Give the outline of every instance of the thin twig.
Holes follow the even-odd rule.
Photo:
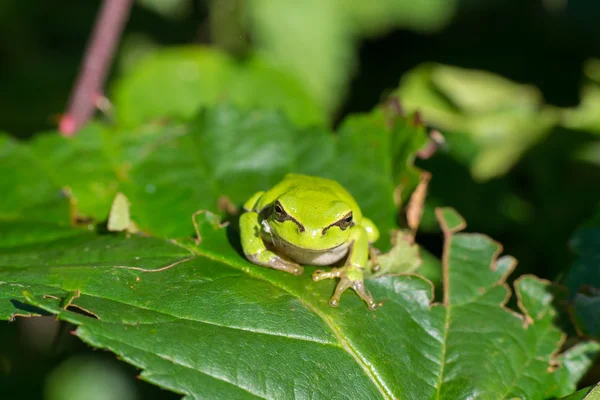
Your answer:
[[[104,84],[115,53],[117,44],[132,6],[133,0],[104,0],[100,11],[90,40],[88,44],[82,65],[70,98],[68,109],[60,121],[59,130],[65,136],[71,136],[91,118],[96,107],[97,102],[102,96]]]

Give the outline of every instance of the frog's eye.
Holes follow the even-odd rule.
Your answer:
[[[353,225],[353,219],[352,212],[350,212],[347,214],[342,218],[336,222],[326,227],[322,230],[322,235],[325,235],[328,230],[333,226],[337,226],[338,227],[343,231],[347,229],[349,227]]]
[[[299,232],[304,232],[305,230],[304,226],[297,220],[292,216],[288,214],[287,213],[283,208],[279,202],[276,202],[272,207],[272,213],[275,219],[280,222],[288,221],[289,220],[295,223],[298,227]]]
[[[353,217],[352,212],[350,212],[335,224],[340,227],[341,230],[345,230],[352,225],[353,221]]]
[[[279,203],[276,203],[273,208],[273,212],[275,219],[279,221],[280,222],[282,222],[288,219],[288,215],[287,214]]]

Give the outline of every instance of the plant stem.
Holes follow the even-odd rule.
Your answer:
[[[85,53],[84,59],[71,95],[67,112],[62,117],[59,124],[59,130],[65,136],[74,135],[92,116],[97,104],[97,100],[103,96],[103,88],[111,63],[113,59],[118,41],[121,35],[132,5],[133,0],[104,0],[95,24],[92,35]]]

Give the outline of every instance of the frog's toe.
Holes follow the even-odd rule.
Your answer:
[[[364,284],[364,281],[360,280],[361,281],[355,281],[352,283],[352,287],[362,300],[366,302],[369,308],[369,309],[373,310],[377,308],[377,304],[374,300],[369,292],[366,288]]]
[[[339,305],[340,300],[341,296],[348,288],[352,286],[352,281],[345,276],[343,276],[336,287],[335,291],[332,297],[330,298],[329,303],[331,306],[336,307]]]
[[[317,282],[321,280],[326,279],[333,278],[330,276],[330,272],[325,271],[321,270],[316,270],[312,275],[312,277],[313,281]]]
[[[289,272],[294,275],[302,275],[304,271],[304,269],[303,267],[299,265],[294,265],[296,266],[290,267]]]
[[[287,272],[294,275],[302,275],[304,271],[303,267],[295,263],[280,259],[277,263],[277,265],[273,268],[283,271]]]
[[[325,279],[332,279],[341,277],[344,271],[344,268],[333,268],[328,271],[318,270],[317,270],[313,273],[312,278],[315,282]]]
[[[340,299],[342,295],[348,288],[352,288],[362,300],[366,302],[370,310],[374,310],[377,306],[371,295],[366,288],[363,280],[352,280],[345,275],[343,275],[340,280],[340,281],[336,287],[335,291],[329,302],[330,305],[336,307],[339,305]]]
[[[271,257],[266,260],[260,258],[261,254],[251,255],[247,256],[250,261],[256,264],[261,265],[272,268],[276,270],[283,271],[295,275],[300,275],[304,273],[304,268],[300,265],[276,255],[271,255]]]

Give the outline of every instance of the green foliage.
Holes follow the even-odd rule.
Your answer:
[[[312,96],[298,81],[288,74],[258,58],[252,58],[239,64],[224,53],[209,48],[185,47],[159,50],[144,58],[119,80],[114,87],[114,101],[119,123],[126,126],[133,126],[162,117],[181,118],[186,119],[192,117],[203,107],[219,101],[225,101],[247,108],[257,107],[282,109],[297,125],[310,125],[323,123],[325,115]]]
[[[143,370],[141,378],[192,398],[207,397],[246,398],[260,397],[371,398],[549,398],[571,394],[599,351],[598,343],[583,341],[560,353],[566,335],[557,326],[564,294],[548,282],[528,275],[514,281],[516,312],[506,307],[511,291],[505,282],[516,262],[511,256],[498,257],[502,247],[485,235],[462,233],[466,221],[452,208],[436,208],[438,197],[427,207],[425,224],[430,231],[440,223],[445,242],[442,263],[425,250],[402,243],[390,246],[403,209],[421,174],[413,165],[416,152],[428,142],[424,127],[400,115],[393,101],[343,120],[334,133],[325,126],[345,90],[357,39],[398,26],[429,30],[444,24],[454,7],[454,1],[427,0],[417,3],[384,1],[367,6],[357,1],[270,2],[257,0],[250,3],[248,19],[258,53],[241,61],[209,48],[180,48],[157,51],[136,64],[114,86],[115,125],[92,123],[74,138],[63,138],[53,132],[38,135],[27,144],[0,135],[0,315],[3,320],[49,313],[77,325],[76,335],[92,346],[108,350]],[[225,229],[211,212],[191,218],[199,208],[218,212],[224,195],[237,206],[254,192],[271,186],[289,171],[331,177],[346,186],[383,232],[377,247],[391,252],[382,257],[387,265],[366,283],[382,307],[371,313],[355,295],[347,295],[338,310],[327,305],[336,281],[312,283],[310,266],[300,278],[250,264],[240,253],[234,216]],[[547,107],[536,89],[483,72],[426,64],[406,76],[398,93],[405,111],[423,110],[426,122],[444,130],[450,155],[468,166],[476,180],[490,180],[506,173],[556,125],[595,131],[598,92],[591,82],[579,107],[567,110]],[[571,243],[579,258],[566,280],[570,290],[570,312],[579,334],[600,338],[599,234],[597,220],[580,229]],[[436,179],[444,181],[446,192],[469,198],[466,209],[499,230],[507,219],[520,222],[532,216],[532,206],[512,193],[507,182],[487,182],[495,188],[467,186],[445,167]],[[598,82],[597,66],[591,61],[585,69],[588,79]],[[63,389],[76,394],[79,388],[54,386],[57,394]],[[416,276],[419,251],[425,263]],[[544,234],[531,234],[531,242],[544,240]],[[588,390],[572,395],[592,399]],[[199,238],[194,238],[194,223],[199,222]],[[77,368],[84,380],[90,377],[83,368]]]
[[[548,284],[532,277],[521,278],[516,285],[523,317],[501,307],[509,291],[503,282],[515,263],[511,257],[495,258],[500,246],[483,235],[457,233],[450,220],[454,215],[448,210],[438,213],[446,232],[444,304],[431,304],[432,288],[429,282],[416,275],[389,277],[368,281],[374,296],[385,304],[375,312],[368,311],[356,296],[348,296],[338,310],[327,304],[334,282],[314,284],[308,275],[297,277],[249,264],[229,241],[226,230],[205,214],[201,217],[199,246],[192,239],[169,241],[155,238],[74,230],[70,238],[45,236],[39,240],[25,244],[0,242],[0,266],[2,273],[0,316],[8,318],[15,314],[48,312],[79,326],[75,334],[89,344],[116,352],[121,358],[143,369],[142,378],[193,398],[206,395],[233,398],[264,397],[274,393],[323,397],[402,398],[442,397],[454,398],[475,393],[505,394],[510,397],[542,398],[569,393],[590,361],[586,356],[554,355],[564,336],[553,324],[555,313]],[[571,361],[557,368],[563,358]]]
[[[545,104],[539,90],[533,86],[518,84],[485,71],[472,70],[437,64],[426,64],[419,66],[403,76],[400,87],[397,91],[403,106],[410,111],[421,110],[427,123],[443,131],[446,135],[449,150],[456,159],[469,166],[473,177],[479,181],[485,181],[505,174],[518,163],[527,150],[540,143],[552,129],[562,125],[570,129],[599,132],[598,111],[600,107],[600,61],[592,59],[587,61],[584,70],[586,82],[582,89],[581,103],[577,107],[562,109]],[[598,141],[582,146],[577,157],[587,162],[598,163]]]
[[[310,0],[300,2],[292,0],[254,0],[248,3],[249,28],[256,41],[257,50],[268,59],[286,67],[305,83],[309,91],[328,112],[334,110],[344,96],[346,84],[351,74],[354,63],[356,42],[362,37],[386,31],[393,27],[407,27],[424,31],[436,30],[446,24],[454,12],[456,4],[455,0],[424,0],[417,2],[405,0],[388,0],[368,3],[358,0],[334,0],[330,1]]]
[[[577,231],[571,241],[571,247],[578,257],[565,279],[565,283],[570,291],[570,295],[572,318],[580,334],[600,340],[600,212]]]
[[[556,327],[553,291],[548,283],[530,276],[519,279],[515,285],[522,316],[503,308],[510,291],[504,282],[514,266],[514,258],[497,258],[501,246],[484,235],[459,233],[465,222],[452,209],[439,209],[438,217],[445,234],[443,302],[432,304],[433,286],[419,275],[388,276],[367,281],[368,288],[383,306],[373,313],[355,296],[346,296],[338,310],[327,303],[336,282],[311,282],[310,269],[301,278],[249,264],[240,253],[234,225],[225,230],[209,213],[198,216],[200,241],[193,241],[191,214],[200,208],[216,209],[218,196],[227,195],[237,205],[255,191],[267,187],[289,171],[329,176],[342,182],[356,197],[364,210],[386,233],[380,243],[384,248],[390,231],[398,225],[396,211],[401,198],[393,199],[398,185],[410,191],[417,183],[419,172],[412,167],[414,152],[426,142],[423,129],[392,113],[387,106],[346,119],[335,136],[321,128],[297,128],[277,111],[243,110],[224,104],[206,109],[188,123],[143,125],[135,129],[110,128],[96,123],[71,139],[53,135],[41,135],[25,145],[3,137],[1,173],[12,178],[0,185],[4,193],[0,227],[0,316],[5,319],[49,313],[79,326],[75,334],[92,346],[108,349],[142,370],[142,378],[192,398],[202,396],[241,398],[264,397],[272,393],[312,395],[317,397],[408,398],[432,397],[455,398],[480,393],[513,397],[544,398],[569,394],[589,365],[599,346],[587,343],[556,356],[565,335]],[[85,222],[85,216],[105,221],[116,193],[125,192],[131,204],[130,216],[148,235],[105,232],[101,225]],[[80,229],[69,226],[79,219]]]
[[[592,388],[586,388],[582,389],[571,395],[561,398],[561,400],[585,400],[583,399],[592,400],[600,400],[600,384]]]
[[[543,107],[541,95],[537,89],[531,86],[516,84],[496,75],[482,71],[470,70],[435,64],[429,64],[418,67],[404,76],[400,87],[397,92],[403,106],[410,111],[420,110],[428,124],[436,127],[445,133],[452,153],[460,160],[470,165],[473,176],[478,180],[486,180],[504,174],[516,164],[526,150],[541,140],[559,118],[556,111]]]
[[[377,223],[383,233],[382,246],[385,250],[391,230],[396,227],[396,207],[393,194],[399,185],[410,191],[418,182],[419,174],[411,165],[414,151],[427,141],[422,127],[415,127],[403,119],[389,120],[380,109],[370,114],[353,116],[343,123],[336,137],[323,128],[305,129],[295,127],[278,112],[265,110],[242,111],[225,105],[203,111],[189,124],[147,125],[131,130],[115,130],[99,125],[92,125],[73,138],[64,138],[57,135],[40,135],[26,147],[6,138],[8,151],[4,156],[8,164],[2,166],[5,173],[23,163],[28,165],[24,172],[13,173],[14,182],[9,180],[7,188],[16,187],[18,197],[3,210],[17,209],[21,215],[39,202],[41,190],[53,193],[67,186],[77,201],[77,209],[80,214],[103,220],[117,192],[122,191],[132,203],[132,218],[144,231],[163,237],[187,236],[191,233],[189,222],[192,214],[199,209],[216,210],[218,198],[226,195],[236,204],[242,204],[250,194],[274,185],[287,171],[332,177],[350,189],[367,215]],[[82,161],[76,161],[78,168],[72,168],[75,158]],[[32,157],[41,162],[32,164]]]
[[[600,186],[589,183],[600,180],[597,138],[587,133],[564,128],[567,110],[544,104],[540,91],[531,86],[517,84],[487,72],[457,68],[435,64],[428,64],[418,67],[404,76],[397,94],[403,107],[408,111],[420,109],[424,120],[442,132],[446,139],[446,144],[432,159],[421,162],[421,166],[433,174],[422,227],[424,231],[437,232],[433,209],[437,206],[452,206],[461,212],[475,230],[487,233],[500,239],[520,261],[521,272],[533,272],[550,279],[563,275],[566,267],[572,262],[566,244],[578,224],[589,215],[600,197]],[[590,108],[587,112],[591,115],[598,114]]]
[[[598,118],[598,111],[600,107],[600,60],[596,59],[591,59],[586,61],[584,68],[585,82],[581,92],[581,103],[576,107],[570,109],[564,110],[564,115],[563,120],[565,125],[573,129],[584,130],[596,133],[600,133],[600,121]]]

